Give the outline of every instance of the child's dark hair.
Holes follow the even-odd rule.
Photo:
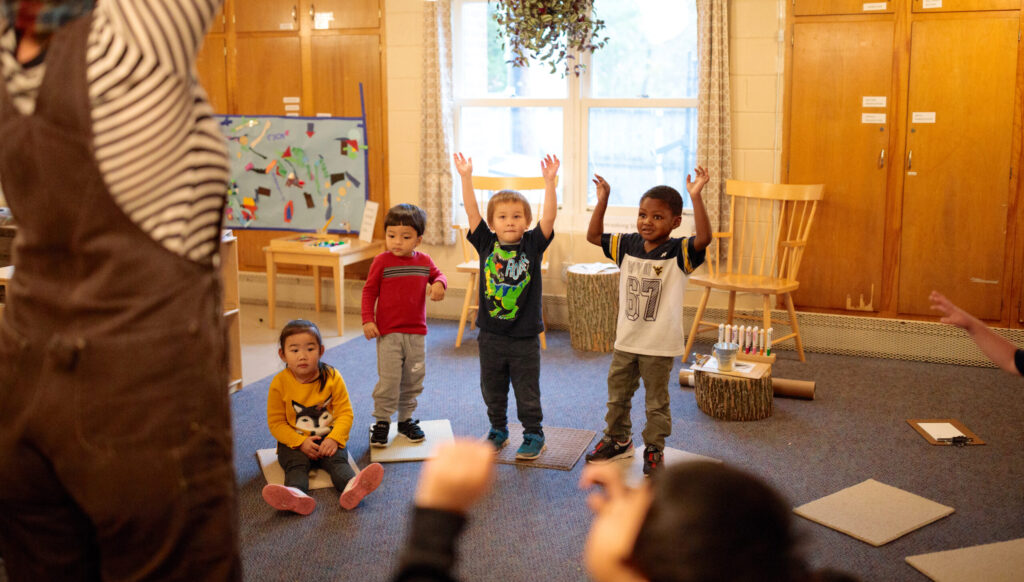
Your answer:
[[[805,579],[806,574],[804,563],[796,554],[796,540],[791,528],[791,509],[764,481],[743,472],[720,464],[705,462],[691,462],[668,467],[654,479],[652,501],[634,546],[629,565],[651,582],[683,582],[712,580],[786,582]]]
[[[422,236],[424,232],[427,217],[425,211],[419,207],[411,204],[403,203],[392,207],[387,213],[384,220],[384,225],[385,229],[390,226],[408,226],[413,228],[416,232],[418,236]]]
[[[315,338],[319,346],[323,346],[322,335],[317,325],[310,321],[302,319],[296,319],[288,322],[281,331],[279,338],[279,344],[282,351],[285,349],[285,342],[290,337],[302,333],[309,333]],[[320,359],[318,363],[319,383],[318,391],[322,391],[329,379],[333,377],[335,369]]]
[[[642,195],[640,199],[641,203],[645,199],[649,198],[665,202],[674,216],[681,216],[683,208],[683,200],[679,192],[675,189],[666,185],[660,185],[651,188]]]

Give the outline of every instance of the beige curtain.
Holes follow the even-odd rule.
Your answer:
[[[725,180],[732,177],[729,75],[729,47],[728,0],[697,0],[699,73],[697,163],[705,166],[710,174],[710,180],[704,190],[704,199],[713,230],[720,231],[728,229],[729,209],[725,201]]]
[[[424,49],[423,86],[420,147],[421,151],[419,182],[421,205],[427,213],[428,219],[423,239],[424,243],[436,245],[455,245],[456,237],[454,229],[453,188],[450,145],[453,135],[452,112],[452,88],[451,11],[450,0],[438,0],[429,2],[422,2],[424,22]]]

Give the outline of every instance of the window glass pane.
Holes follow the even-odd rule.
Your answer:
[[[458,36],[458,49],[453,55],[453,65],[458,70],[456,92],[460,97],[507,97],[564,98],[567,94],[567,81],[558,74],[552,74],[548,65],[536,63],[527,68],[517,68],[507,63],[510,57],[510,52],[502,48],[502,42],[498,34],[498,26],[492,17],[494,9],[493,2],[466,2],[461,5],[461,28],[452,31]]]
[[[675,187],[683,197],[685,207],[691,206],[685,187],[686,173],[692,171],[696,164],[697,113],[695,108],[590,108],[589,113],[589,144],[588,177],[598,173],[608,181],[612,189],[608,205],[638,207],[640,195],[651,187],[663,184]],[[588,205],[596,204],[596,193],[593,183],[588,183]]]
[[[676,0],[596,0],[595,15],[606,23],[600,37],[610,37],[606,46],[594,52],[590,71],[591,97],[618,98],[696,98],[698,80],[696,3]]]
[[[503,107],[462,107],[459,128],[459,146],[463,154],[473,159],[474,175],[503,176],[541,176],[540,162],[546,154],[552,154],[562,158],[563,129],[561,108]],[[531,201],[539,203],[543,197],[543,191],[523,192]]]

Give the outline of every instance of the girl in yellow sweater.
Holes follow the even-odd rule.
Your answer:
[[[292,320],[281,331],[279,355],[287,367],[272,380],[268,395],[267,414],[270,432],[278,442],[277,450],[278,460],[285,473],[285,485],[268,484],[261,492],[265,501],[276,509],[307,515],[315,508],[316,502],[308,493],[308,473],[312,467],[319,466],[328,472],[336,489],[340,492],[339,504],[345,509],[354,509],[365,496],[376,489],[382,481],[383,469],[379,463],[370,464],[358,473],[354,472],[348,463],[346,446],[353,420],[353,413],[345,383],[338,371],[320,360],[324,350],[321,333],[315,324],[306,320]]]

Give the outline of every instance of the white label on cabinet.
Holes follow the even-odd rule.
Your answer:
[[[925,9],[942,8],[942,0],[923,0],[922,4],[922,8]]]
[[[912,123],[919,123],[923,124],[927,123],[932,124],[936,122],[936,112],[912,112]]]
[[[330,24],[334,19],[333,12],[316,12],[314,18],[314,29],[321,30],[328,29]]]
[[[887,2],[873,2],[869,3],[863,3],[863,11],[881,11],[887,9]]]
[[[316,113],[315,116],[318,117],[332,117],[332,114],[330,113]]]
[[[886,96],[862,96],[862,106],[866,108],[873,107],[879,107],[883,108],[887,106],[886,105],[887,100]]]
[[[301,98],[299,97],[283,97],[282,102],[286,104],[296,104],[301,102]]]
[[[279,25],[279,29],[282,30],[293,30],[293,23],[289,22],[290,23],[280,23]]]
[[[864,124],[886,124],[886,114],[882,113],[862,113],[862,118],[861,122]]]
[[[299,114],[297,113],[286,113],[286,116],[291,117],[299,117]]]
[[[289,105],[285,105],[285,111],[299,111],[301,107],[300,105],[291,104]]]

